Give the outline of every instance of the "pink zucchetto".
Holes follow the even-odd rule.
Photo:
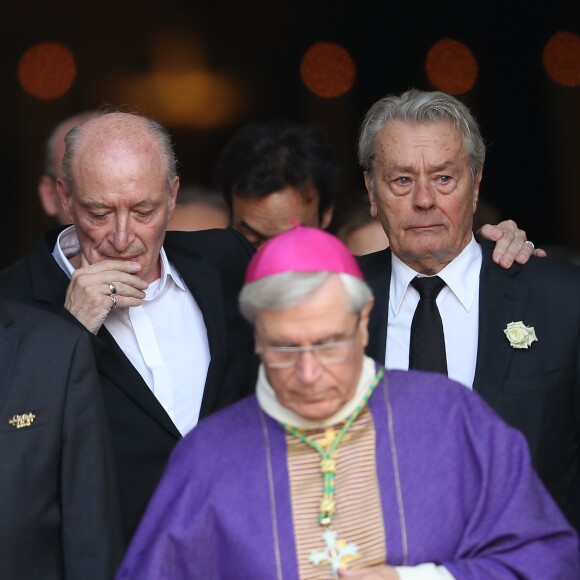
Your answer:
[[[362,280],[364,279],[356,260],[348,248],[337,237],[321,229],[301,226],[297,226],[272,238],[263,245],[252,258],[248,267],[245,278],[247,284],[275,274],[290,272],[311,272],[326,271],[349,274]]]

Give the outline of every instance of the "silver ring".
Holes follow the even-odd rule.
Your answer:
[[[524,244],[529,245],[533,251],[535,250],[535,246],[534,243],[528,240],[524,242]]]
[[[117,289],[115,285],[116,284],[110,283],[106,284],[108,285],[111,295],[113,295],[117,294]]]
[[[112,305],[110,310],[114,310],[117,307],[116,296],[113,292],[110,296],[110,297],[112,301]]]

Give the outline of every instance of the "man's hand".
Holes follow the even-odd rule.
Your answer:
[[[90,265],[84,263],[73,274],[66,295],[64,307],[72,314],[92,333],[96,334],[114,305],[109,284],[113,284],[116,288],[116,304],[121,307],[130,307],[139,306],[145,297],[145,289],[149,285],[135,274],[141,269],[140,263],[118,260],[106,260]]]
[[[518,228],[516,223],[512,220],[501,221],[497,226],[487,224],[481,227],[477,233],[489,240],[497,242],[493,254],[493,258],[494,262],[506,269],[512,266],[514,261],[520,264],[525,264],[529,259],[533,255],[537,257],[544,257],[548,255],[544,250],[539,248],[535,249],[533,245],[529,243],[525,243],[527,240],[525,231]]]
[[[385,565],[383,566],[368,567],[355,570],[339,569],[339,578],[351,578],[361,580],[399,580],[399,576],[395,568],[395,567]]]

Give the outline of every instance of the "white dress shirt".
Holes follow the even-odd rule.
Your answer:
[[[126,308],[119,307],[109,313],[104,324],[115,340],[164,408],[182,435],[190,431],[198,422],[205,383],[210,360],[207,332],[202,313],[179,273],[169,262],[163,248],[161,254],[161,277],[149,284],[142,306]],[[52,255],[69,278],[75,269],[69,259],[80,252],[80,247],[74,226],[69,226],[59,236]]]
[[[472,388],[477,357],[479,321],[479,276],[482,260],[481,249],[473,237],[470,242],[459,255],[437,274],[446,284],[439,294],[436,300],[443,324],[449,378]],[[409,360],[410,331],[412,319],[419,300],[419,293],[409,282],[419,274],[393,255],[389,297],[389,304],[384,306],[389,308],[386,347],[386,368],[408,370]]]

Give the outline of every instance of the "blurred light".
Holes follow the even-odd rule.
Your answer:
[[[145,75],[134,75],[115,82],[114,90],[119,101],[138,104],[139,108],[154,112],[156,119],[162,123],[171,126],[183,126],[199,129],[207,129],[230,123],[237,119],[241,106],[240,88],[227,76],[200,70],[194,71],[154,71]]]
[[[451,39],[442,39],[433,45],[429,51],[426,60],[426,72],[429,80],[436,89],[452,95],[460,95],[472,89],[478,77],[478,66],[476,58],[470,48],[462,42]]]
[[[246,90],[239,81],[231,74],[212,71],[205,63],[205,48],[198,37],[191,34],[191,30],[179,31],[172,29],[160,31],[151,47],[151,69],[143,74],[126,74],[121,77],[115,77],[104,83],[100,91],[110,94],[113,102],[128,103],[154,117],[166,126],[205,130],[227,125],[239,120],[247,101]]]
[[[328,98],[340,96],[350,90],[354,84],[355,74],[355,64],[348,51],[338,44],[327,42],[317,42],[308,49],[304,55],[300,67],[300,72],[303,82],[309,90],[318,96]]]
[[[18,65],[18,79],[23,89],[31,95],[39,99],[46,100],[56,99],[66,93],[70,88],[76,76],[76,67],[75,60],[70,50],[62,44],[48,42],[37,44],[28,49],[21,58]]]
[[[553,81],[564,86],[575,87],[580,85],[580,36],[570,32],[564,31],[559,31],[552,36],[545,46],[543,53],[543,64],[548,74]]]

